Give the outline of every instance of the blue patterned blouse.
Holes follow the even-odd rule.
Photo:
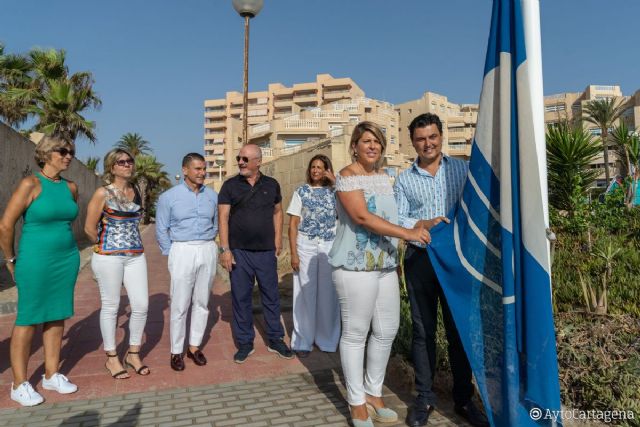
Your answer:
[[[333,189],[329,187],[313,187],[308,184],[298,187],[294,193],[289,207],[287,213],[291,215],[299,216],[301,219],[298,229],[299,233],[310,239],[319,239],[325,241],[331,241],[335,238],[336,210],[335,194]]]
[[[337,205],[338,221],[335,240],[329,255],[329,261],[332,266],[354,271],[374,271],[395,268],[397,264],[397,239],[372,233],[365,228],[354,223],[342,206],[338,198]],[[398,214],[392,186],[389,177],[383,174],[368,176],[355,176],[343,177],[339,175],[336,178],[336,191],[351,191],[362,190],[368,211],[377,215],[394,224],[398,224]]]

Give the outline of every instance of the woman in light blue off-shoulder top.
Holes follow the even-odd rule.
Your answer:
[[[391,183],[388,176],[379,172],[381,161],[386,145],[385,136],[378,126],[370,122],[360,122],[353,130],[350,145],[353,163],[342,169],[336,179],[337,213],[338,217],[335,240],[329,255],[329,262],[333,267],[332,278],[339,298],[343,328],[340,343],[341,360],[347,388],[347,399],[351,408],[352,421],[355,427],[373,427],[371,418],[383,422],[395,422],[398,414],[385,406],[381,397],[386,366],[399,323],[399,286],[396,272],[397,260],[397,238],[426,243],[430,240],[429,232],[424,228],[407,229],[397,225],[397,208]],[[366,374],[362,364],[367,346]],[[367,345],[366,339],[371,326],[373,331]]]

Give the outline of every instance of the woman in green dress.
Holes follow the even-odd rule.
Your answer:
[[[0,221],[0,246],[4,254],[6,266],[16,281],[18,293],[17,315],[11,339],[10,350],[11,365],[14,379],[11,390],[11,399],[25,406],[32,406],[43,402],[43,398],[27,380],[27,368],[33,335],[38,324],[43,324],[43,338],[45,371],[41,388],[65,394],[76,392],[78,388],[58,371],[64,324],[64,320],[73,315],[74,288],[79,268],[79,252],[70,226],[78,213],[77,199],[78,191],[76,184],[61,177],[60,173],[68,169],[75,154],[73,145],[62,140],[46,137],[36,147],[36,161],[41,168],[40,172],[23,179],[13,194]],[[14,251],[14,239],[15,225],[21,216],[24,220],[17,256]]]

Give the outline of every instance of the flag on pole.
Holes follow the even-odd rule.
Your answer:
[[[547,239],[548,219],[542,73],[538,0],[494,0],[493,9],[475,139],[472,148],[468,178],[459,204],[450,215],[451,224],[442,223],[432,229],[432,243],[428,250],[445,294],[471,365],[491,424],[499,427],[561,425],[557,358],[551,299],[549,243]]]

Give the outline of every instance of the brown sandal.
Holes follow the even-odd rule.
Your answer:
[[[133,369],[138,375],[145,376],[149,375],[151,372],[148,366],[143,364],[140,368],[136,369],[131,363],[129,363],[127,359],[129,354],[139,354],[139,351],[135,352],[129,351],[127,351],[125,355],[123,360],[126,366],[127,366]],[[148,373],[142,373],[146,368],[147,372]]]
[[[128,370],[124,369],[115,373],[112,372],[108,367],[106,361],[105,363],[105,368],[109,373],[112,377],[112,378],[121,380],[130,378],[130,376],[125,377],[121,377],[121,375],[128,374]],[[117,354],[112,354],[106,353],[107,357],[117,357]]]

